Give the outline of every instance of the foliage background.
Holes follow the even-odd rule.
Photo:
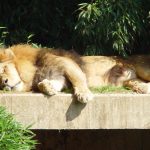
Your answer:
[[[91,0],[31,0],[5,0],[0,3],[0,41],[1,45],[10,45],[18,43],[35,43],[39,45],[50,47],[60,47],[66,49],[71,49],[73,48],[82,54],[105,54],[103,55],[119,54],[125,56],[126,54],[137,53],[150,53],[150,24],[149,20],[150,2],[149,0]]]

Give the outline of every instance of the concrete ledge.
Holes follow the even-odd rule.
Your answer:
[[[26,125],[33,124],[32,129],[138,129],[146,129],[150,128],[150,95],[146,94],[105,94],[95,95],[94,100],[90,102],[86,105],[73,100],[71,94],[61,94],[51,97],[47,97],[41,94],[23,93],[25,94],[0,94],[0,105],[6,106],[7,110],[15,115],[16,119]]]

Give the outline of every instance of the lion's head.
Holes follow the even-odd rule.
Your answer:
[[[1,49],[0,52],[0,89],[3,90],[3,89],[7,90],[22,91],[23,86],[23,82],[22,82],[19,74],[14,63],[14,61],[13,61],[15,56],[12,50],[10,49]]]
[[[12,91],[10,90],[17,91],[22,91],[23,87],[23,83],[16,68],[14,63],[13,62],[5,61],[7,62],[0,63],[0,89],[2,90],[6,89],[4,90]]]

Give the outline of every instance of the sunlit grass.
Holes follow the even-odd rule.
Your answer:
[[[100,87],[91,87],[90,90],[94,93],[127,93],[131,92],[131,90],[125,87],[121,87],[111,86],[104,86]]]
[[[4,107],[0,106],[0,150],[31,150],[35,149],[35,146],[37,142],[35,140],[31,139],[35,136],[33,132],[27,128],[22,126],[22,125],[15,120],[13,115],[7,112],[6,111]]]
[[[133,92],[129,89],[125,87],[121,87],[111,86],[104,86],[100,87],[90,87],[90,89],[93,93],[97,94],[100,93],[129,93]],[[64,89],[63,92],[66,93],[73,93],[73,89]]]

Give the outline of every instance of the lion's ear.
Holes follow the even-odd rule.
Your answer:
[[[3,62],[12,60],[16,57],[15,56],[13,52],[10,48],[6,49],[0,49],[0,62]]]
[[[13,60],[15,56],[13,51],[9,48],[7,49],[5,49],[4,52],[7,57],[7,58],[11,60],[12,58]]]

